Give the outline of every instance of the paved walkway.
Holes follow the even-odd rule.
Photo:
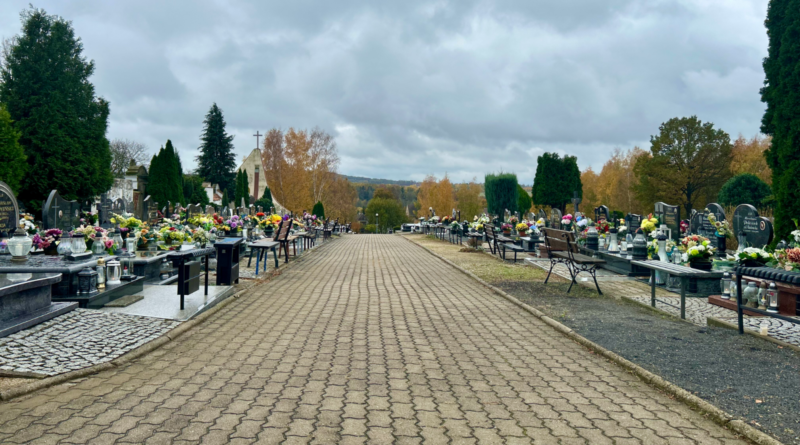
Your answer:
[[[268,284],[256,288],[178,340],[126,366],[0,404],[0,443],[366,443],[559,443],[624,444],[692,443],[715,444],[740,443],[727,431],[653,389],[615,365],[601,359],[401,237],[381,235],[344,237],[300,259],[298,264]]]

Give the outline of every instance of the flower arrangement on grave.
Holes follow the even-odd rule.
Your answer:
[[[84,235],[84,240],[88,248],[91,248],[92,243],[97,239],[106,236],[106,230],[101,227],[97,226],[87,225],[82,225],[74,230],[72,234],[78,233]]]
[[[566,227],[571,225],[573,221],[573,217],[571,214],[567,214],[562,216],[561,224]]]
[[[229,219],[222,221],[222,227],[218,227],[218,229],[223,230],[227,232],[237,232],[241,231],[243,227],[243,223],[244,223],[238,215],[233,215]]]
[[[98,215],[96,214],[92,214],[91,212],[81,211],[81,216],[80,221],[82,224],[91,225],[96,225],[98,220]]]
[[[685,250],[682,256],[682,261],[691,263],[698,262],[709,262],[713,257],[715,248],[711,247],[707,239],[704,243],[694,245]]]
[[[114,255],[120,247],[117,242],[110,238],[105,235],[101,237],[103,238],[95,239],[95,242],[101,242],[106,252],[110,255]]]
[[[191,237],[195,242],[200,244],[203,248],[210,240],[210,235],[207,231],[199,227],[191,231]]]
[[[127,229],[127,231],[133,231],[142,227],[143,223],[142,221],[132,216],[127,218],[123,216],[118,214],[112,213],[112,217],[109,221],[113,224],[118,224],[120,229]]]
[[[178,229],[177,227],[171,226],[163,226],[159,231],[160,237],[166,245],[170,245],[175,243],[192,242],[191,236],[186,234],[183,230]]]
[[[452,217],[446,215],[441,218],[441,223],[446,225],[451,223],[452,221]]]
[[[484,224],[478,221],[477,217],[476,217],[474,222],[470,224],[470,227],[481,234],[484,230]]]
[[[689,232],[689,222],[686,220],[681,220],[680,223],[680,228],[681,234],[685,234]]]
[[[158,241],[159,236],[157,231],[149,230],[151,229],[144,227],[137,235],[137,247],[142,248],[146,247],[150,242],[154,242]]]
[[[790,243],[791,248],[792,247],[800,247],[800,224],[797,219],[792,219],[796,227],[796,230],[795,230],[790,233],[793,239]]]
[[[509,235],[511,231],[512,227],[512,225],[508,223],[504,223],[501,225],[501,229],[504,234]]]
[[[516,229],[519,234],[523,236],[525,236],[530,228],[527,223],[523,222],[520,223],[516,225]]]
[[[586,229],[591,222],[591,219],[588,218],[584,216],[578,216],[575,222],[575,226],[579,229],[577,230],[582,230]]]
[[[39,230],[37,226],[35,225],[33,216],[29,214],[22,214],[20,218],[19,224],[29,235],[33,235],[37,234]]]
[[[715,235],[717,236],[726,237],[730,235],[731,231],[730,226],[727,220],[717,221],[715,213],[711,213],[708,209],[703,210],[708,214],[708,220],[715,229]]]
[[[44,250],[46,254],[57,254],[57,251],[55,251],[56,243],[64,233],[61,230],[56,228],[57,229],[48,229],[47,231],[36,233],[33,237],[33,246],[38,249]]]
[[[601,220],[601,221],[595,224],[596,230],[597,230],[599,235],[604,237],[609,231],[610,230],[610,226],[606,220]]]
[[[519,219],[514,215],[513,215],[509,217],[508,222],[508,223],[513,225],[518,223],[519,221]]]
[[[458,222],[454,220],[453,220],[450,225],[450,229],[455,231],[460,229],[460,226]]]
[[[628,227],[623,224],[624,225],[620,225],[617,229],[618,235],[618,239],[620,239],[624,240],[627,235],[628,231]]]
[[[189,219],[188,222],[196,227],[201,228],[206,231],[209,231],[215,225],[215,221],[212,216],[200,215],[199,216],[195,216]]]
[[[657,227],[659,222],[657,218],[653,217],[652,213],[647,216],[647,217],[643,219],[640,227],[645,234],[645,235],[649,235],[655,231]]]
[[[697,235],[690,235],[681,239],[680,243],[682,250],[686,251],[690,248],[699,245],[709,245],[710,243],[709,239],[705,237]]]
[[[440,217],[438,216],[432,216],[429,221],[434,224],[436,224],[440,221]]]
[[[735,253],[735,259],[739,264],[750,267],[759,267],[765,265],[773,259],[773,255],[762,249],[751,247],[747,247],[742,251]]]

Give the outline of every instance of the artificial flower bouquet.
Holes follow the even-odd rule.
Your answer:
[[[509,217],[508,222],[508,223],[513,225],[518,223],[519,221],[519,219],[514,215],[513,215]]]
[[[640,227],[646,236],[650,234],[655,231],[658,225],[658,219],[654,217],[652,213],[642,220]]]
[[[715,228],[717,236],[727,237],[731,232],[730,226],[727,220],[721,221],[717,221],[716,215],[712,213],[707,209],[703,210],[708,214],[708,220]]]
[[[56,242],[60,239],[63,233],[60,229],[55,228],[53,229],[49,229],[43,232],[37,232],[33,237],[33,246],[39,249],[44,250],[52,246],[55,246]]]
[[[517,232],[521,234],[521,235],[525,235],[528,231],[530,228],[527,223],[523,222],[520,223],[515,226]]]
[[[690,247],[684,252],[681,259],[685,262],[710,261],[713,257],[714,253],[716,249],[710,246],[707,240],[704,242],[707,244],[697,244]]]
[[[142,221],[132,216],[127,218],[121,215],[117,214],[112,214],[112,217],[109,221],[113,224],[118,224],[120,229],[128,229],[129,231],[133,231],[142,227],[143,223]]]
[[[685,251],[694,246],[701,245],[708,246],[710,243],[709,239],[705,237],[697,235],[690,235],[681,239],[680,243],[683,251]]]
[[[511,229],[512,229],[512,225],[508,223],[503,223],[501,226],[501,230],[505,233],[510,233]]]
[[[772,254],[762,249],[752,247],[748,247],[741,251],[736,253],[735,258],[739,264],[755,267],[762,266],[771,261],[773,258]]]
[[[84,236],[84,240],[87,244],[91,241],[95,241],[97,239],[102,239],[107,233],[107,231],[101,227],[97,226],[87,225],[82,225],[74,230],[73,233],[79,233]]]
[[[561,224],[564,226],[569,226],[572,224],[573,220],[573,216],[571,214],[567,214],[562,216]]]

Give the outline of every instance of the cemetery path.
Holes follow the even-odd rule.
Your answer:
[[[405,443],[646,443],[744,444],[726,430],[652,388],[614,364],[596,356],[415,245],[397,236],[357,235],[324,245],[269,283],[253,289],[202,324],[158,350],[128,365],[0,404],[0,443]]]

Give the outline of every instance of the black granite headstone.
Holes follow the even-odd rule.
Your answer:
[[[65,232],[73,229],[71,228],[80,226],[80,212],[81,206],[79,202],[75,201],[69,201],[60,196],[57,190],[52,190],[44,204],[43,209],[43,218],[42,223],[44,229],[58,228]]]
[[[625,218],[625,222],[629,233],[633,233],[641,227],[643,217],[641,215],[628,213]]]
[[[8,185],[1,181],[0,182],[0,237],[10,237],[18,226],[20,218],[20,211],[18,203],[14,194]]]
[[[110,222],[112,206],[112,201],[108,198],[106,194],[101,194],[100,203],[98,206],[98,223],[103,229],[108,229],[114,226]]]
[[[773,224],[767,219],[760,216],[756,208],[749,204],[741,204],[735,210],[733,216],[733,227],[734,233],[737,237],[742,231],[746,235],[747,247],[753,247],[762,248],[772,242],[774,234]]]
[[[610,216],[608,207],[604,205],[602,205],[594,209],[595,217],[595,222],[598,222],[602,220],[608,221],[610,220]]]
[[[654,216],[656,216],[661,224],[665,224],[671,232],[673,241],[679,241],[681,237],[680,224],[680,207],[671,205],[661,202],[655,204]]]

